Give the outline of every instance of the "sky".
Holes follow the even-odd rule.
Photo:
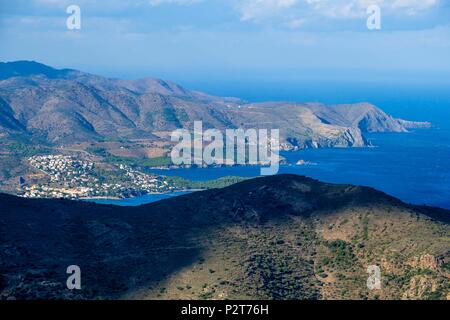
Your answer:
[[[67,67],[113,77],[134,78],[153,76],[180,82],[197,88],[204,86],[217,87],[246,82],[277,83],[296,81],[324,83],[397,82],[450,84],[450,0],[121,0],[14,0],[0,0],[0,61],[34,60],[56,67]],[[81,30],[69,30],[65,24],[69,14],[65,11],[69,5],[78,5],[81,10]],[[367,7],[377,4],[381,15],[381,30],[367,29]]]

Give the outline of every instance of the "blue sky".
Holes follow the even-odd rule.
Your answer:
[[[296,80],[311,81],[385,81],[419,81],[450,82],[450,1],[443,0],[121,0],[100,1],[96,0],[0,0],[0,61],[7,61],[23,59],[39,61],[56,67],[69,67],[110,76],[130,78],[155,76],[192,84],[228,80],[250,81],[254,80],[271,82]],[[82,13],[81,30],[71,31],[66,29],[66,7],[71,4],[79,5]],[[381,7],[382,30],[370,31],[366,28],[367,8],[372,3]]]

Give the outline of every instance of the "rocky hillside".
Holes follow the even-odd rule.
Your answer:
[[[359,128],[363,132],[406,132],[410,129],[423,128],[428,128],[431,124],[427,122],[413,122],[394,118],[373,105],[366,103],[359,103],[361,104],[345,105],[336,105],[326,106],[318,104],[310,104],[309,106],[317,116],[327,123],[335,123],[342,126],[355,127]]]
[[[450,255],[450,211],[410,206],[374,189],[344,185],[326,184],[307,178],[289,174],[245,181],[223,189],[195,193],[135,208],[125,208],[59,200],[29,200],[0,194],[0,299],[66,298],[109,299],[125,298],[138,299],[433,299],[449,299]],[[70,291],[65,288],[68,265],[79,265],[82,271],[82,290]],[[380,266],[382,286],[381,290],[368,290],[366,269],[371,265]]]
[[[410,122],[393,118],[371,104],[328,106],[317,104],[272,103],[250,104],[235,98],[221,98],[185,89],[173,83],[151,78],[136,80],[110,79],[69,69],[58,70],[35,62],[20,61],[0,64],[0,136],[14,138],[19,136],[23,139],[53,145],[70,144],[111,139],[157,139],[153,133],[169,132],[177,128],[189,128],[195,121],[202,120],[205,128],[216,128],[220,129],[241,127],[250,128],[280,128],[282,140],[290,147],[304,148],[309,147],[355,147],[367,145],[363,136],[364,132],[384,131],[395,132],[406,132],[409,128],[428,127],[429,123]]]

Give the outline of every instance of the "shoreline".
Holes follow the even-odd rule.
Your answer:
[[[151,195],[165,195],[177,193],[190,193],[202,191],[204,191],[207,189],[184,189],[186,190],[182,190],[170,192],[152,193],[148,193],[140,196],[130,197],[125,198],[113,197],[85,197],[79,198],[76,200],[84,201],[105,200],[110,200],[117,201],[135,199]]]

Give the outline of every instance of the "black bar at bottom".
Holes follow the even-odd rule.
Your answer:
[[[400,309],[403,314],[430,311],[434,313],[439,311],[440,307],[444,313],[449,310],[450,303],[445,301],[304,301],[163,301],[2,301],[0,305],[0,312],[8,311],[17,316],[24,312],[32,312],[35,316],[42,312],[47,316],[49,311],[75,316],[84,317],[88,314],[101,315],[109,314],[129,320],[130,315],[140,315],[140,319],[168,319],[172,320],[193,319],[251,319],[255,320],[278,319],[305,319],[321,317],[337,317],[363,319],[370,317],[380,317],[385,318],[389,313],[391,308]]]

